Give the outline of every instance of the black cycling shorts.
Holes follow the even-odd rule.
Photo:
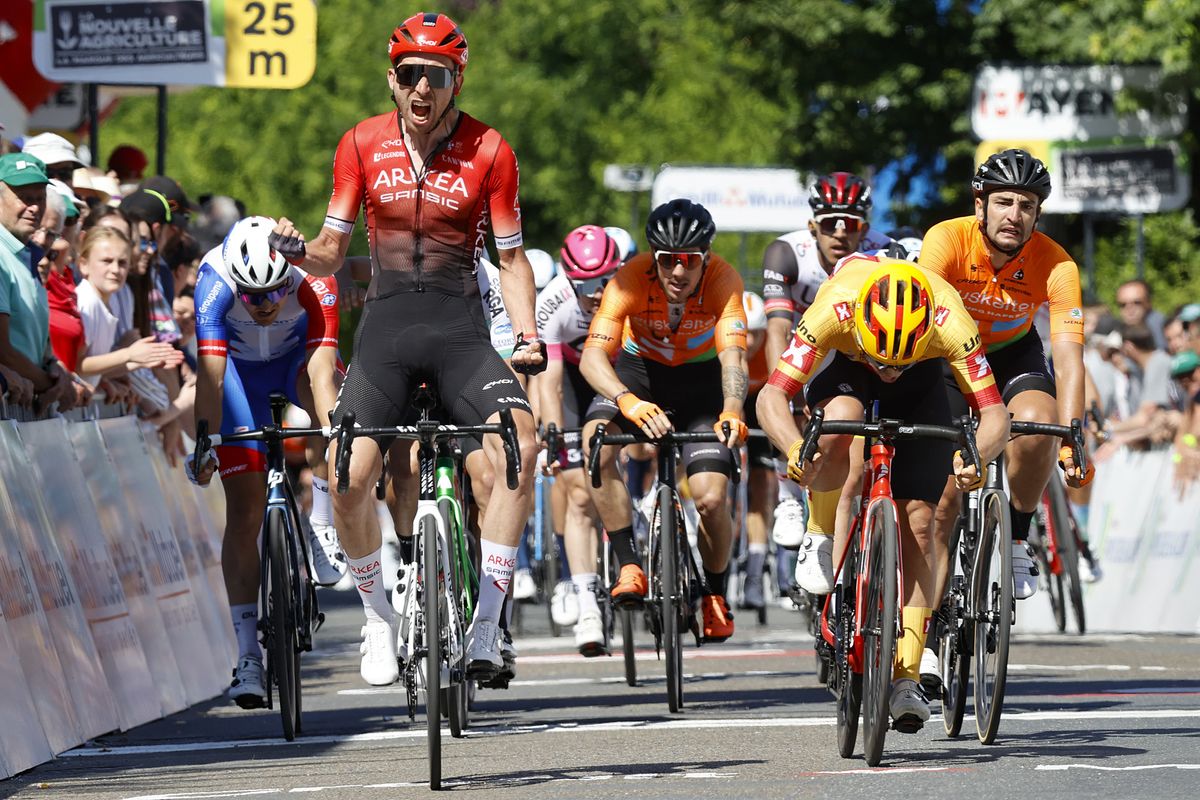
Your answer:
[[[953,419],[944,386],[940,380],[943,361],[939,359],[920,362],[906,371],[893,383],[886,383],[870,368],[838,352],[830,363],[807,385],[806,400],[811,409],[827,399],[838,396],[854,396],[868,411],[874,401],[879,400],[879,416],[916,424],[953,425]],[[898,441],[892,469],[893,496],[897,499],[912,499],[937,503],[943,492],[947,478],[951,473],[955,445],[949,441],[929,438]]]
[[[1033,390],[1042,391],[1056,398],[1056,386],[1039,337],[1035,331],[1031,330],[1015,342],[1003,348],[986,354],[998,389],[1005,404],[1009,403],[1013,397],[1024,391]],[[953,418],[958,418],[969,413],[969,407],[954,378],[948,363],[944,367],[944,378],[949,396]]]
[[[405,292],[368,301],[355,336],[354,356],[334,409],[333,422],[336,426],[345,412],[354,411],[358,425],[371,427],[400,425],[406,420],[413,393],[421,382],[429,383],[451,423],[476,426],[504,408],[529,412],[530,407],[524,391],[513,372],[491,345],[488,329],[483,323],[481,305],[468,299],[431,292]]]
[[[715,358],[708,361],[671,366],[621,352],[615,364],[615,370],[619,378],[637,398],[655,403],[668,414],[676,430],[691,432],[711,431],[723,407],[720,362]],[[731,452],[722,443],[686,443],[682,448],[682,459],[688,476],[701,472],[714,472],[729,476],[731,472]],[[636,432],[635,426],[621,415],[619,407],[613,402],[597,394],[587,410],[586,421],[601,420],[609,421],[609,427],[622,432]]]
[[[563,427],[566,430],[581,428],[592,400],[595,396],[595,392],[583,376],[577,364],[563,362],[562,401]],[[570,433],[563,436],[563,447],[566,455],[561,464],[563,469],[573,469],[582,468],[584,463],[581,433]]]

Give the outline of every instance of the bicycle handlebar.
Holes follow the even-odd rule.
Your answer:
[[[1047,423],[1016,421],[1011,422],[1010,433],[1016,435],[1045,435],[1058,437],[1069,445],[1072,451],[1072,457],[1078,469],[1082,472],[1086,472],[1087,466],[1087,455],[1084,440],[1084,431],[1083,422],[1075,417],[1068,426]]]
[[[338,441],[337,476],[337,492],[343,494],[348,490],[350,457],[353,439],[363,437],[371,438],[384,437],[415,440],[430,443],[476,435],[495,434],[501,437],[506,459],[506,483],[510,490],[516,490],[520,471],[520,446],[511,409],[505,408],[500,411],[501,422],[497,424],[485,424],[473,426],[459,426],[444,424],[434,421],[426,421],[407,426],[360,427],[356,425],[354,412],[346,412],[340,425],[335,429]]]
[[[588,471],[591,477],[592,486],[597,489],[602,485],[599,467],[601,446],[606,445],[622,445],[640,443],[671,446],[690,443],[714,443],[723,442],[723,438],[714,431],[696,432],[687,432],[669,431],[662,437],[654,439],[641,432],[631,433],[606,433],[606,423],[600,423],[589,440]],[[728,423],[724,424],[728,435]]]
[[[872,422],[857,420],[824,420],[824,409],[814,409],[803,433],[803,444],[800,454],[800,463],[811,462],[817,448],[819,437],[825,434],[837,434],[874,437],[891,440],[934,438],[952,441],[961,445],[966,451],[971,464],[975,466],[977,473],[982,474],[982,465],[976,444],[973,420],[968,415],[961,418],[956,426],[949,426],[926,424],[910,424],[896,419],[882,419]]]

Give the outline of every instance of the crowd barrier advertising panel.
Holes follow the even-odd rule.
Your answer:
[[[142,427],[142,434],[152,455],[151,459],[183,560],[209,641],[212,659],[221,665],[221,671],[227,676],[235,661],[236,653],[230,653],[228,643],[232,625],[227,602],[219,602],[212,592],[191,523],[184,509],[181,494],[173,473],[182,471],[182,467],[171,468],[162,449],[158,444],[153,430]],[[203,535],[207,537],[206,527]]]
[[[80,735],[84,741],[117,729],[120,723],[113,696],[104,673],[83,605],[85,598],[76,586],[67,562],[55,539],[44,501],[53,492],[56,501],[61,487],[46,478],[27,455],[21,437],[24,432],[43,423],[22,423],[19,429],[12,421],[1,421],[0,430],[13,463],[4,483],[11,497],[21,497],[34,524],[23,529],[34,535],[21,543],[33,570],[34,584],[38,587],[70,695]]]
[[[62,666],[55,649],[48,621],[33,582],[34,571],[24,553],[22,541],[35,541],[35,535],[27,529],[34,523],[36,511],[29,508],[28,498],[10,496],[8,475],[23,462],[14,462],[8,450],[9,437],[0,435],[0,609],[3,613],[15,656],[20,663],[24,677],[15,684],[25,687],[34,700],[36,716],[32,724],[16,730],[28,732],[31,746],[40,732],[47,742],[52,754],[67,750],[84,741],[74,716]]]
[[[149,452],[133,418],[123,417],[98,422],[128,506],[137,510],[138,526],[135,531],[184,684],[189,705],[211,698],[223,691],[227,666],[220,664],[220,674],[211,653],[211,647],[163,499]]]
[[[1200,489],[1194,483],[1183,493],[1171,486],[1169,465],[1161,480],[1160,500],[1156,503],[1146,531],[1150,538],[1141,548],[1132,590],[1143,600],[1133,606],[1126,623],[1135,630],[1139,608],[1153,609],[1154,624],[1164,631],[1200,633],[1200,560],[1198,551],[1200,522]]]
[[[221,541],[209,508],[198,495],[208,490],[192,485],[182,470],[177,469],[171,471],[184,513],[189,522],[188,527],[193,535],[197,553],[213,597],[227,620],[228,600],[220,558]],[[238,647],[232,625],[225,623],[222,627],[226,642],[226,654],[231,664],[237,659]],[[224,529],[224,519],[222,515],[220,529]]]
[[[54,754],[43,731],[34,702],[25,679],[15,643],[10,635],[6,618],[0,612],[0,684],[3,688],[3,699],[0,703],[0,780],[53,758]]]
[[[75,453],[84,474],[103,535],[123,589],[127,606],[154,679],[149,683],[157,693],[157,698],[141,690],[142,715],[150,714],[152,704],[157,711],[143,721],[185,709],[187,699],[178,667],[142,556],[138,538],[131,533],[137,528],[136,509],[127,506],[113,463],[109,457],[96,422],[82,422],[69,425],[68,430]]]

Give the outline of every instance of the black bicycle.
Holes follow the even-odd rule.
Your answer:
[[[272,423],[258,430],[225,435],[208,435],[208,420],[198,420],[193,470],[198,473],[209,449],[219,445],[245,441],[263,441],[267,448],[267,506],[264,516],[261,557],[260,606],[264,612],[258,623],[266,656],[265,674],[267,708],[273,708],[273,686],[278,692],[284,738],[291,742],[302,730],[302,700],[300,654],[312,650],[312,636],[324,621],[324,615],[319,611],[315,583],[309,572],[308,542],[304,535],[294,491],[285,466],[283,443],[285,439],[329,435],[329,429],[299,429],[283,427],[283,415],[289,400],[281,393],[271,393],[270,400]]]
[[[702,597],[709,592],[702,572],[696,562],[688,539],[677,489],[678,446],[689,443],[713,443],[722,440],[715,432],[669,432],[659,439],[652,439],[641,433],[606,433],[606,424],[600,423],[590,439],[588,470],[594,487],[600,487],[601,477],[599,466],[601,446],[646,443],[657,445],[658,491],[650,527],[647,617],[658,655],[665,657],[669,709],[675,713],[683,708],[683,673],[681,639],[683,630],[691,630],[698,646],[703,642],[697,612]]]
[[[354,412],[345,413],[338,428],[337,492],[347,491],[352,440],[359,437],[417,440],[420,492],[414,526],[414,549],[420,572],[415,599],[401,621],[407,656],[400,675],[405,686],[410,718],[415,718],[418,688],[425,691],[430,789],[441,788],[441,706],[446,703],[452,736],[461,736],[466,724],[470,690],[466,659],[466,631],[470,621],[469,610],[473,601],[468,573],[469,556],[463,543],[461,516],[455,516],[456,502],[451,472],[452,444],[463,437],[493,434],[501,436],[507,461],[506,480],[509,489],[517,488],[520,465],[519,441],[510,409],[500,411],[501,423],[454,427],[429,418],[435,401],[431,387],[422,383],[413,398],[413,406],[421,411],[421,419],[411,426],[357,427]]]

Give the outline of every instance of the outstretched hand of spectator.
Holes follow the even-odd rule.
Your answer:
[[[167,343],[157,342],[152,334],[137,340],[127,348],[127,365],[129,369],[144,368],[172,368],[178,366],[183,360],[183,353]]]

